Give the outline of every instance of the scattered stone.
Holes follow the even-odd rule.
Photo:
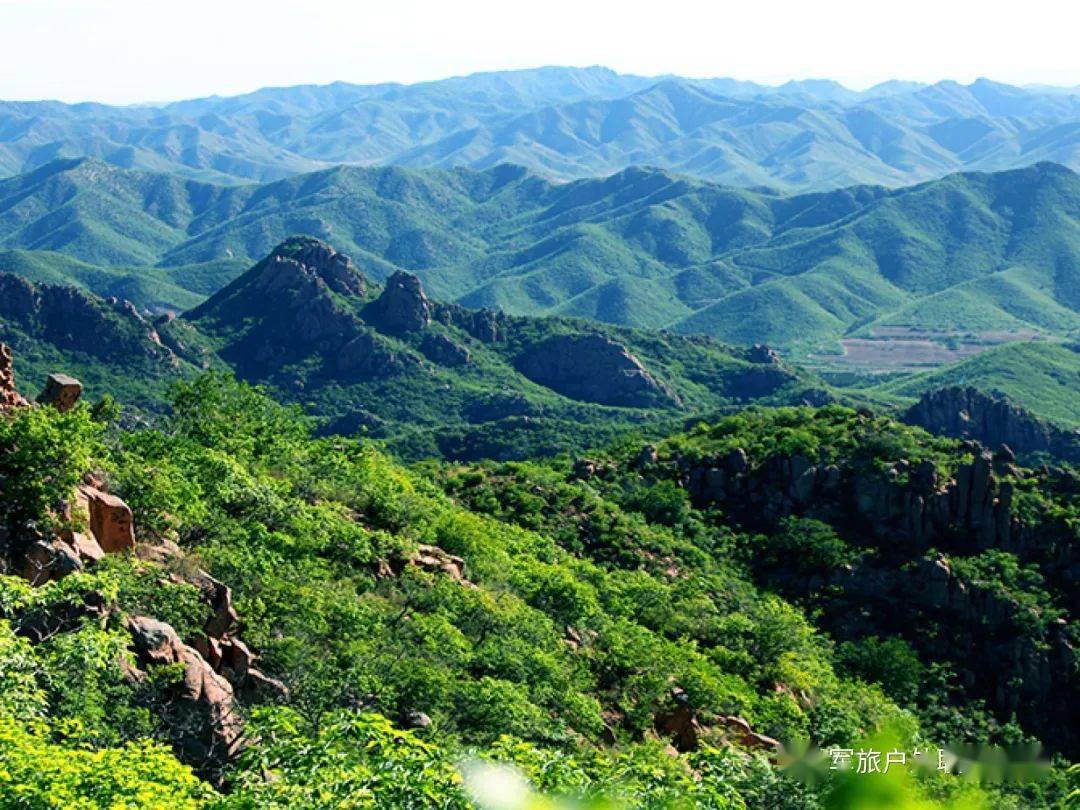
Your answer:
[[[667,711],[657,713],[654,718],[654,728],[662,737],[671,739],[678,752],[685,752],[696,750],[702,732],[702,728],[690,703],[688,695],[682,688],[676,687],[671,690],[670,697],[674,707]]]
[[[747,748],[766,751],[777,754],[783,752],[783,745],[777,740],[766,735],[754,731],[744,718],[736,716],[720,716],[719,721],[734,738],[737,743]]]
[[[407,729],[422,729],[430,727],[432,723],[431,718],[423,712],[415,710],[410,710],[405,712],[402,718],[402,726]]]
[[[448,553],[438,546],[420,544],[408,560],[409,564],[428,571],[445,573],[457,582],[471,585],[464,576],[465,562],[463,558]]]

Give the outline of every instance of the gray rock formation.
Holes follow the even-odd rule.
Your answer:
[[[99,358],[128,358],[139,355],[175,362],[172,352],[162,345],[155,329],[129,303],[116,299],[111,303],[73,287],[44,284],[34,285],[16,276],[0,273],[0,317],[30,334],[45,340],[62,349],[74,349]]]
[[[338,252],[325,243],[315,238],[302,236],[289,239],[275,249],[274,255],[292,260],[316,275],[334,292],[341,295],[362,297],[366,296],[366,280],[353,264],[348,256]]]
[[[364,319],[380,330],[392,335],[400,335],[425,329],[432,321],[432,307],[426,296],[419,278],[412,274],[398,270],[387,280],[385,288],[378,298],[366,307],[363,313]]]
[[[904,414],[904,421],[924,428],[931,432],[958,438],[970,438],[990,446],[1005,444],[1020,454],[1045,452],[1075,463],[1080,462],[1080,435],[1063,430],[1041,419],[1003,397],[989,395],[971,387],[947,387],[926,392],[920,400]]]
[[[459,345],[446,336],[430,334],[425,336],[420,346],[420,350],[431,362],[450,367],[456,367],[467,365],[471,358],[469,350],[465,347]]]
[[[601,334],[553,336],[527,348],[517,357],[516,368],[527,378],[573,399],[608,405],[632,407],[653,407],[679,404],[678,398],[665,384],[654,377],[626,347]]]

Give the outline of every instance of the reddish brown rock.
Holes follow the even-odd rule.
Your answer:
[[[654,729],[664,737],[671,739],[676,749],[681,753],[697,749],[702,730],[700,723],[685,691],[677,686],[671,692],[671,700],[674,707],[669,710],[657,713],[654,718]]]
[[[17,391],[13,366],[13,354],[11,350],[6,344],[0,343],[0,410],[24,406],[28,403]]]
[[[783,747],[779,741],[766,735],[754,731],[746,719],[736,716],[720,716],[719,723],[726,727],[728,733],[738,744],[748,748],[763,750],[774,753],[782,753]]]
[[[91,533],[104,553],[116,553],[134,549],[135,541],[132,511],[123,500],[89,485],[80,485],[76,492],[76,506],[86,519]]]
[[[128,627],[139,664],[143,667],[182,663],[184,670],[183,680],[178,689],[178,708],[182,714],[174,725],[180,743],[187,752],[202,759],[228,760],[238,752],[243,740],[243,721],[235,702],[232,686],[192,647],[183,643],[173,628],[165,623],[143,615],[129,618]]]

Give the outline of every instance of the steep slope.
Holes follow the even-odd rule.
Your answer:
[[[64,368],[101,393],[109,393],[134,406],[153,409],[159,408],[162,394],[168,384],[195,369],[175,355],[153,325],[140,314],[130,302],[115,299],[104,300],[71,287],[46,284],[34,285],[17,276],[0,273],[0,341],[10,345],[18,356],[19,374],[29,390],[39,390],[50,373]]]
[[[159,106],[113,107],[97,104],[66,105],[55,102],[0,102],[0,173],[28,172],[56,158],[93,157],[121,166],[224,182],[269,181],[335,164],[490,167],[509,160],[553,178],[570,179],[617,171],[632,165],[652,165],[728,184],[801,190],[835,188],[860,182],[899,186],[963,170],[1000,170],[1049,160],[1080,168],[1080,94],[1013,87],[981,79],[966,86],[947,81],[930,86],[892,81],[859,93],[827,80],[794,81],[775,88],[727,79],[622,76],[604,68],[550,68],[481,74],[413,85],[332,85],[270,88],[237,97],[197,99]]]
[[[1067,757],[1075,756],[1075,602],[1067,587],[1075,571],[1075,485],[1063,471],[1025,470],[907,427],[840,408],[745,412],[645,448],[637,444],[574,462],[401,467],[364,441],[313,438],[296,413],[237,383],[208,375],[175,390],[170,416],[152,428],[104,431],[87,409],[17,408],[0,412],[0,562],[0,734],[0,805],[55,804],[58,796],[138,806],[262,810],[291,806],[321,810],[353,806],[478,810],[485,781],[526,796],[529,804],[810,810],[867,805],[1049,809],[1068,796]],[[978,781],[935,771],[938,746],[1008,744],[1020,737],[1060,755],[1044,782]],[[929,766],[859,774],[808,762],[801,780],[782,766],[794,741],[855,750],[879,744],[884,734],[898,750],[930,749]],[[912,535],[919,493],[944,506],[929,513],[925,538]],[[330,288],[336,277],[305,265]],[[895,516],[879,510],[893,502],[907,505]]]

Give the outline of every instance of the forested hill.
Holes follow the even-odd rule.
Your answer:
[[[822,190],[863,183],[901,186],[965,170],[1003,170],[1050,159],[1080,169],[1080,92],[1016,87],[981,79],[965,86],[948,80],[930,86],[894,80],[859,93],[828,81],[802,81],[771,87],[731,80],[619,75],[605,68],[553,68],[482,74],[413,85],[333,85],[270,88],[237,97],[196,99],[170,104],[120,107],[52,102],[0,102],[0,175],[31,171],[55,158],[96,157],[117,165],[218,182],[266,181],[340,164],[487,168],[500,163],[515,163],[557,180],[613,173],[632,165],[651,165],[731,185],[796,190]]]
[[[48,282],[65,277],[104,295],[133,296],[139,306],[182,309],[214,292],[293,233],[311,234],[350,254],[366,276],[381,282],[399,269],[415,273],[437,298],[521,314],[569,315],[624,325],[713,335],[729,342],[836,350],[838,338],[882,332],[1075,334],[1080,322],[1080,176],[1061,166],[1047,163],[997,174],[962,174],[895,191],[872,186],[793,196],[722,187],[649,169],[630,169],[608,177],[556,185],[511,165],[479,171],[338,168],[259,186],[227,187],[120,169],[95,161],[62,161],[0,182],[0,248],[0,267]]]

